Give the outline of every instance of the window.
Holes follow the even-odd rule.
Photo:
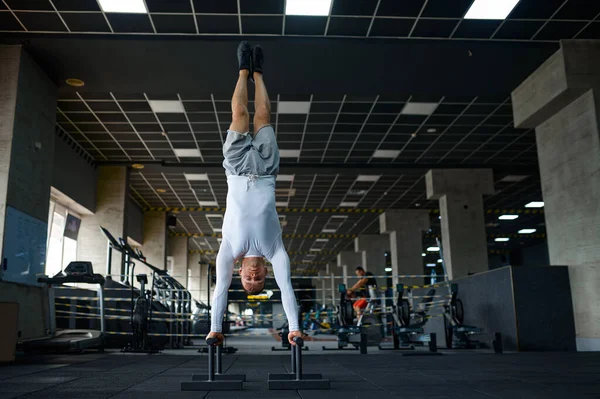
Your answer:
[[[77,239],[80,223],[80,217],[76,214],[65,207],[51,200],[50,205],[48,239],[47,244],[46,275],[53,276],[61,271],[72,261],[77,260]]]

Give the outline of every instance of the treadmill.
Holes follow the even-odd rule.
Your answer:
[[[104,294],[103,290],[105,279],[101,274],[94,274],[91,262],[75,261],[69,263],[65,270],[52,277],[44,276],[38,278],[38,282],[44,283],[48,285],[50,332],[51,336],[46,338],[23,341],[19,346],[24,352],[58,352],[81,351],[88,349],[104,350],[105,321],[104,306]],[[99,286],[98,293],[100,330],[74,329],[67,329],[57,330],[56,325],[55,298],[55,291],[54,286],[66,283],[80,283],[95,284]]]

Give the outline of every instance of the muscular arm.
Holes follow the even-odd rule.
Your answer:
[[[222,328],[223,315],[227,308],[227,302],[228,290],[231,284],[235,259],[230,246],[226,240],[223,240],[217,255],[216,264],[216,285],[214,290],[212,307],[211,308],[211,332],[221,332]]]
[[[281,293],[282,302],[288,321],[290,331],[298,331],[300,330],[298,322],[297,303],[291,282],[290,261],[286,251],[279,237],[276,241],[274,250],[270,260],[272,264],[276,281]]]

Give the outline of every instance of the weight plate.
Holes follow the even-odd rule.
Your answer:
[[[367,334],[367,346],[376,346],[380,344],[382,339],[381,333],[380,322],[378,316],[368,314],[363,316],[362,321],[361,331]]]
[[[455,305],[454,308],[456,320],[461,324],[463,324],[464,320],[464,309],[462,301],[460,299],[456,299]]]
[[[409,325],[410,323],[410,305],[408,300],[404,299],[403,298],[399,312],[399,318],[404,325]]]

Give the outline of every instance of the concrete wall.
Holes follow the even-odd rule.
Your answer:
[[[95,213],[96,207],[96,201],[97,181],[98,173],[97,168],[77,153],[77,146],[68,144],[64,137],[60,137],[55,134],[54,144],[55,148],[55,154],[52,175],[52,186],[76,202],[90,211]],[[72,172],[77,170],[77,174]]]
[[[149,263],[161,269],[166,270],[167,244],[167,237],[166,216],[166,212],[150,211],[144,212],[143,233],[143,251]]]
[[[95,215],[83,216],[78,239],[78,260],[92,262],[96,273],[106,274],[107,246],[107,240],[100,230],[99,226],[103,226],[117,239],[121,237],[127,237],[126,226],[126,206],[128,200],[129,180],[129,172],[126,167],[114,166],[100,166],[98,170],[98,176],[96,210]],[[121,274],[121,254],[113,252],[112,269],[112,274]]]
[[[10,174],[8,186],[7,204],[39,220],[47,223],[50,197],[50,188],[52,181],[52,171],[54,152],[54,132],[56,121],[56,103],[57,89],[55,85],[33,61],[25,51],[21,51],[21,55],[14,124],[14,136],[12,142],[12,155],[10,161]]]
[[[458,297],[463,302],[465,315],[464,324],[483,328],[484,335],[472,337],[486,343],[489,348],[494,332],[501,332],[503,336],[503,344],[506,351],[575,351],[575,332],[569,280],[566,267],[551,266],[532,268],[510,266],[451,281],[458,284]],[[442,317],[434,317],[425,326],[426,333],[437,332],[439,345],[444,345],[444,326]],[[439,287],[435,294],[448,294],[447,290]],[[420,295],[425,290],[416,290]]]
[[[8,193],[8,182],[15,115],[20,57],[21,48],[14,46],[0,46],[0,65],[2,65],[2,75],[0,75],[0,253],[2,252],[7,195]]]
[[[137,242],[141,244],[143,241],[143,210],[130,198],[128,199],[127,220],[127,232],[129,237]]]
[[[184,287],[188,287],[188,257],[189,253],[188,248],[188,237],[168,237],[168,255],[173,257],[173,272],[172,276],[176,278]]]
[[[54,128],[56,120],[56,87],[53,83],[20,46],[0,46],[0,66],[3,70],[0,74],[0,253],[3,253],[4,234],[13,234],[13,232],[5,232],[5,213],[7,204],[47,224],[54,149]],[[12,283],[0,282],[0,301],[20,303],[19,322],[20,340],[44,336],[47,325],[47,290],[43,287],[31,287]],[[39,231],[35,235],[45,236],[47,232],[45,226],[43,231]]]
[[[0,302],[18,302],[20,307],[18,324],[19,340],[24,340],[43,337],[46,335],[45,331],[50,328],[48,317],[48,295],[47,288],[34,287],[10,283],[0,282]]]

